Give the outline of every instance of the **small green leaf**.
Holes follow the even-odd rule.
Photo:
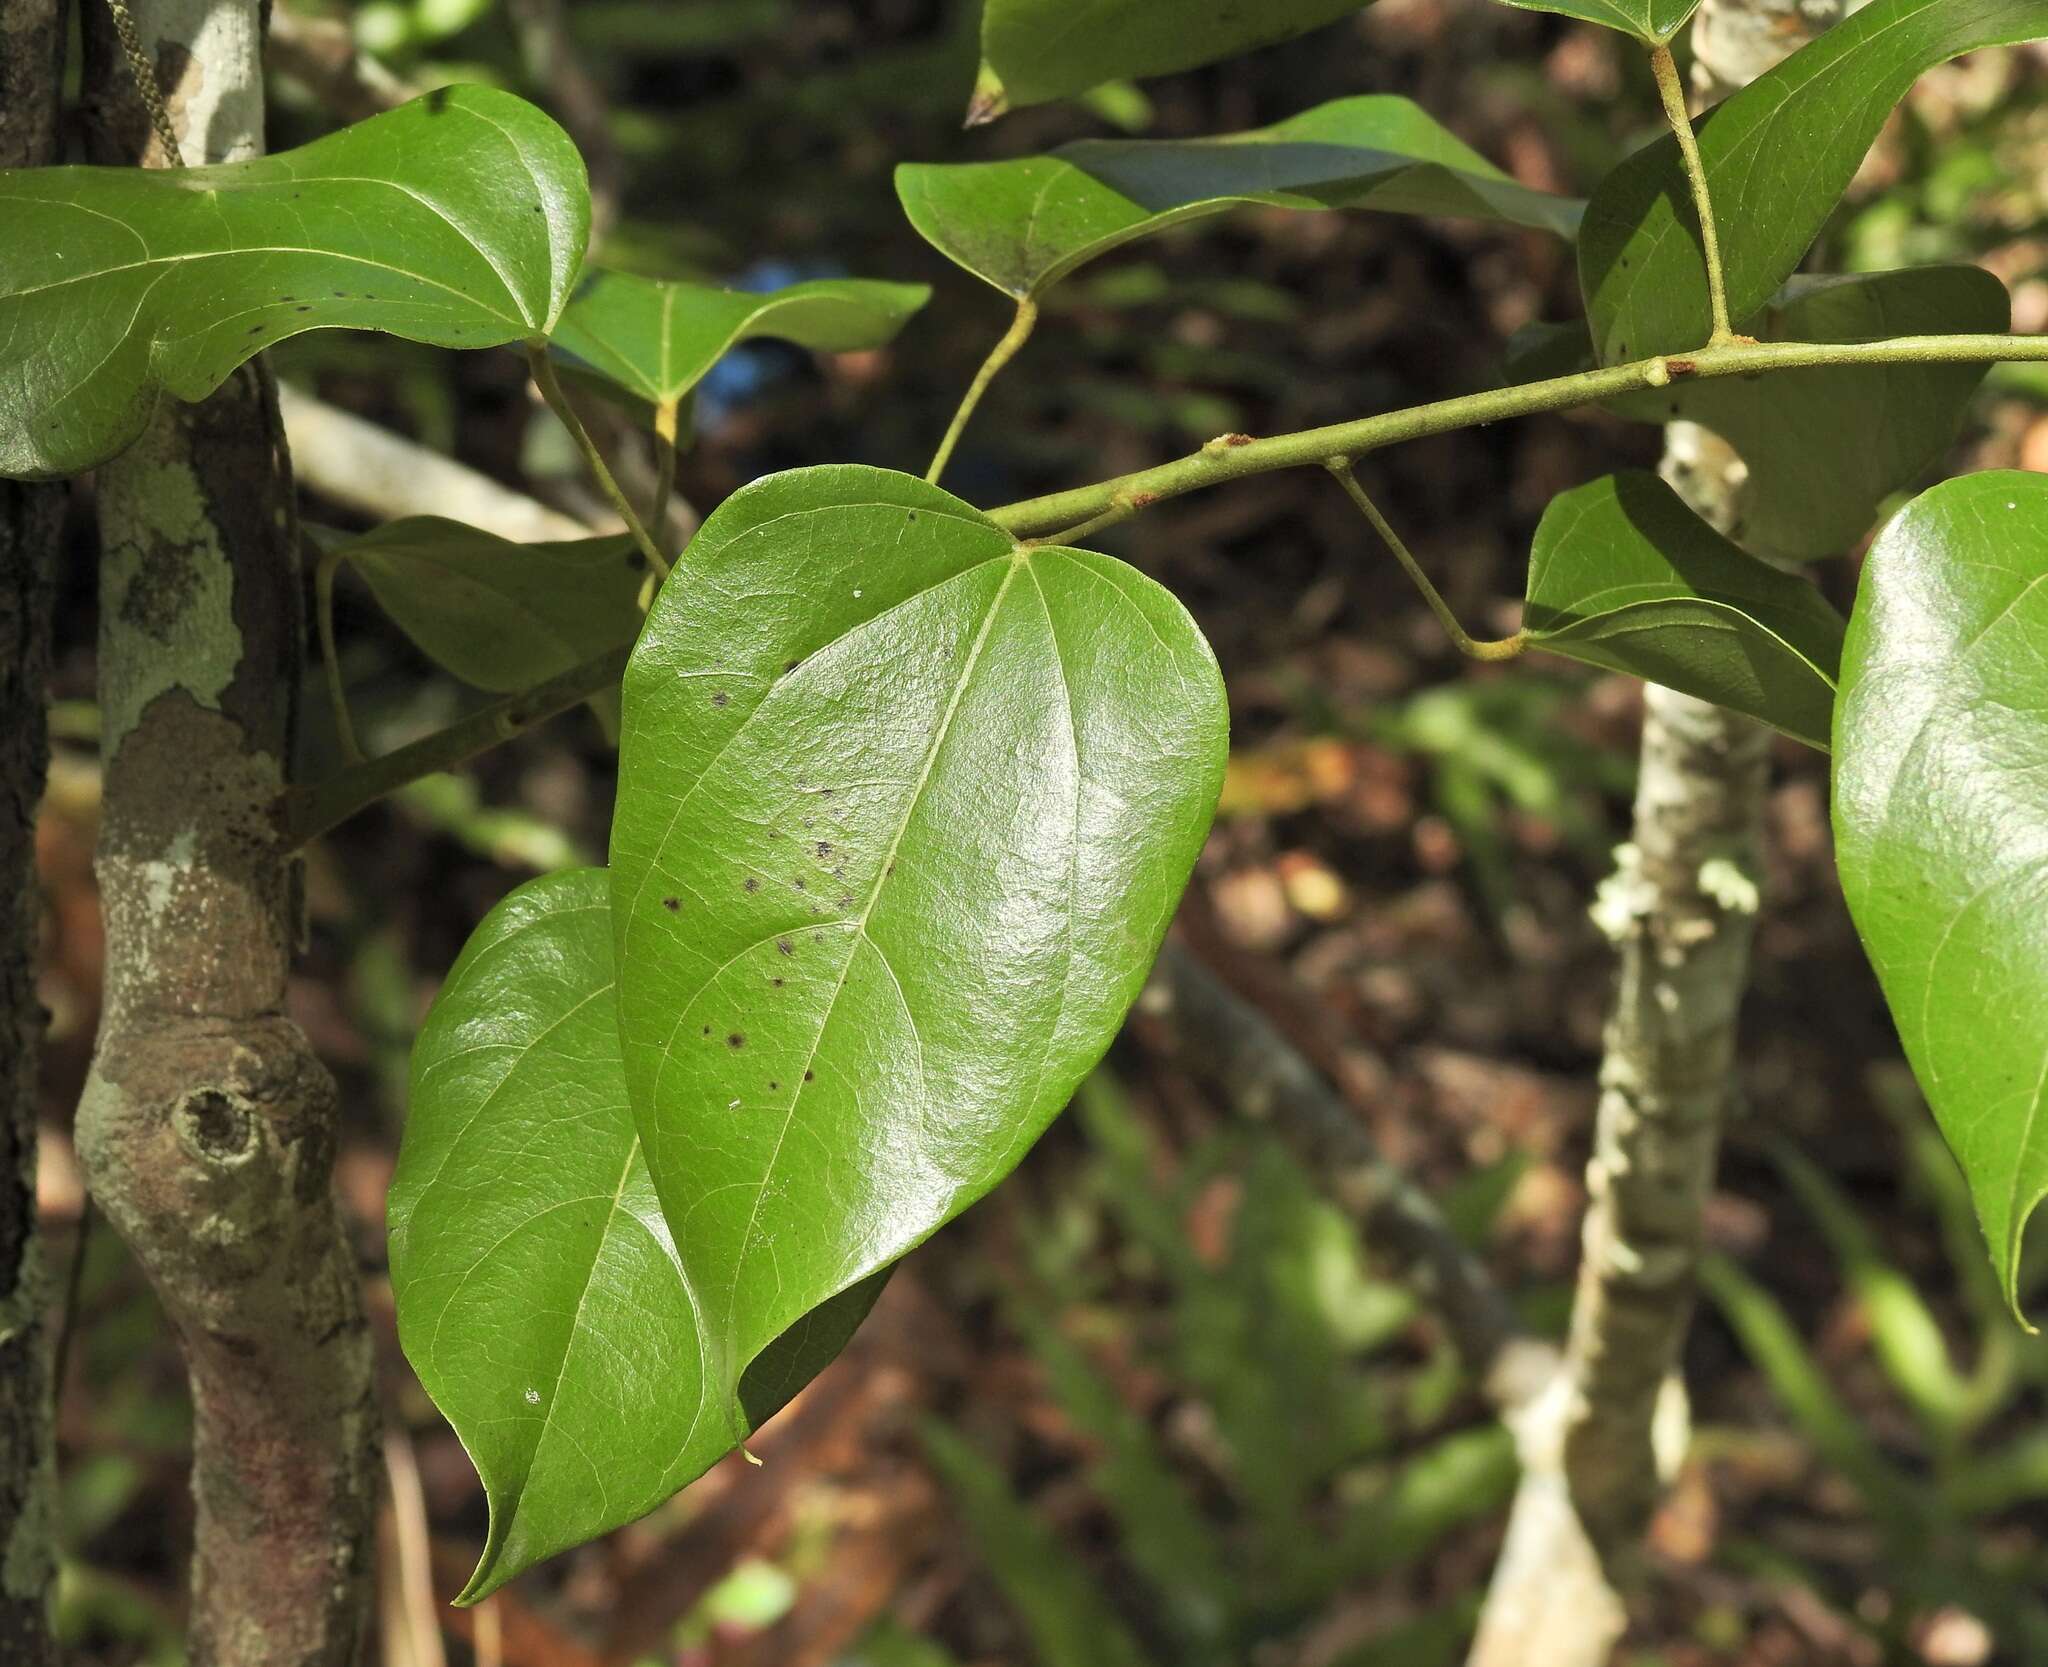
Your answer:
[[[1915,484],[1945,451],[1985,371],[1983,366],[1931,363],[1815,368],[1758,378],[1674,379],[1666,388],[1609,400],[1608,409],[1644,421],[1692,420],[1710,428],[1735,448],[1747,467],[1735,539],[1752,552],[1779,560],[1810,560],[1843,553],[1868,531],[1888,496]],[[2011,308],[2000,280],[1978,267],[1929,267],[1866,275],[1793,278],[1752,328],[1762,340],[1852,342],[1908,335],[2005,331]],[[1590,365],[1590,350],[1581,326],[1537,327],[1517,334],[1509,371],[1517,381],[1570,373]]]
[[[900,165],[896,188],[910,222],[935,247],[970,272],[1019,300],[1034,297],[1080,266],[1116,247],[1191,220],[1249,204],[1295,209],[1363,208],[1423,215],[1490,219],[1573,235],[1582,204],[1521,186],[1403,97],[1368,95],[1332,101],[1265,129],[1214,139],[1175,141],[1079,141],[1045,155],[992,163]]]
[[[0,172],[0,477],[73,475],[119,453],[140,433],[161,393],[198,401],[263,348],[312,328],[361,327],[449,348],[479,348],[548,336],[566,301],[588,237],[590,203],[582,160],[565,134],[543,113],[511,95],[486,88],[454,86],[275,157],[180,170],[62,167]]]
[[[1649,45],[1666,45],[1697,9],[1701,0],[1503,0],[1518,8],[1548,12],[1587,22],[1628,34]]]
[[[2048,477],[2000,470],[1947,481],[1916,498],[1876,539],[1863,570],[1844,652],[1842,692],[1835,729],[1834,820],[1842,887],[1921,1088],[1968,1182],[2002,1287],[2016,1314],[2019,1249],[2026,1224],[2048,1183],[2048,773]]]
[[[645,411],[677,406],[720,357],[748,338],[772,337],[825,353],[885,346],[930,296],[928,286],[855,279],[818,280],[760,293],[729,290],[705,284],[651,279],[599,269],[580,282],[554,335],[554,347],[571,369],[580,370],[607,392]]]
[[[1756,718],[1825,751],[1844,624],[1812,586],[1747,554],[1695,516],[1664,482],[1648,472],[1630,471],[1599,479],[1555,497],[1539,525],[1531,554],[1524,628],[1532,646],[1659,683]]]
[[[413,1052],[411,1108],[389,1202],[392,1281],[402,1345],[418,1376],[465,1444],[484,1483],[492,1515],[486,1548],[461,1602],[475,1602],[538,1560],[645,1514],[731,1449],[737,1438],[725,1401],[709,1394],[695,1307],[640,1153],[619,1058],[606,875],[586,868],[538,878],[511,894],[479,925],[442,988]],[[841,1350],[880,1290],[877,1278],[802,1319],[765,1351],[739,1391],[748,1426],[758,1426]]]
[[[362,577],[384,609],[423,653],[472,686],[503,694],[525,689],[633,640],[643,620],[638,601],[647,578],[645,561],[628,535],[562,542],[518,544],[460,522],[413,516],[334,547],[329,558],[348,564]]]
[[[1698,126],[1699,144],[1721,233],[1729,311],[1739,330],[1764,308],[1793,273],[1843,194],[1890,111],[1924,70],[1970,50],[2048,36],[2048,0],[1873,0],[1714,109]],[[1675,139],[1668,137],[1632,155],[1606,177],[1593,196],[1580,237],[1580,272],[1594,344],[1604,364],[1700,348],[1710,335],[1711,315],[1694,214]]]
[[[831,465],[770,476],[729,497],[707,521],[657,600],[630,664],[611,865],[627,1081],[657,1187],[726,1382],[797,1316],[913,1247],[1008,1173],[1106,1047],[1145,976],[1201,844],[1222,783],[1227,713],[1214,660],[1185,610],[1153,582],[1099,553],[1021,546],[982,514],[938,488],[889,470]]]
[[[1371,0],[1261,0],[1249,5],[1219,5],[1213,0],[986,0],[982,18],[982,64],[968,118],[971,125],[1015,108],[1080,94],[1115,78],[1139,79],[1174,73],[1285,41],[1363,9]]]

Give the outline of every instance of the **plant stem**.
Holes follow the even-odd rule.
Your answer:
[[[648,523],[651,528],[659,528],[664,525],[674,489],[677,469],[677,440],[679,413],[677,402],[668,401],[656,408],[654,428],[657,444],[657,485]]]
[[[1503,661],[1520,656],[1526,644],[1526,634],[1519,631],[1505,639],[1476,639],[1466,632],[1438,590],[1396,532],[1358,482],[1347,457],[1333,458],[1325,465],[1395,557],[1460,653],[1478,661]]]
[[[352,765],[364,763],[364,757],[352,720],[337,654],[333,614],[333,581],[340,559],[339,551],[321,553],[315,567],[315,610],[326,686],[333,719],[344,758]]]
[[[657,577],[665,580],[671,568],[618,482],[563,390],[543,342],[527,343],[527,357],[533,379],[547,405],[572,436],[598,486],[620,516]]]
[[[1703,260],[1709,293],[1712,325],[1709,346],[1723,346],[1734,340],[1727,307],[1726,292],[1716,224],[1704,168],[1694,132],[1681,79],[1668,44],[1650,46],[1650,61],[1663,108],[1676,140],[1692,192],[1700,231]]]
[[[311,787],[292,789],[283,802],[288,840],[295,850],[328,832],[364,808],[427,775],[443,772],[527,731],[620,680],[631,649],[622,646],[580,664],[539,685],[492,702],[454,724],[392,752],[340,772]]]
[[[957,409],[925,475],[927,482],[938,483],[967,424],[990,384],[1029,339],[1038,317],[1038,308],[1034,301],[1027,299],[1018,302],[1012,323],[981,365]]]
[[[1702,379],[1827,367],[1911,363],[1975,363],[2048,361],[2048,336],[1962,334],[1901,337],[1867,343],[1735,342],[1682,355],[1661,356],[1453,398],[1286,435],[1201,450],[1153,468],[991,509],[990,518],[1021,539],[1090,521],[1122,499],[1138,507],[1226,481],[1363,454],[1394,444],[1512,418],[1592,404],[1628,392],[1666,387],[1677,378]]]

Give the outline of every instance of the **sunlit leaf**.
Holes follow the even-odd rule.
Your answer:
[[[1842,693],[1835,730],[1834,819],[1842,887],[1923,1092],[1968,1181],[2002,1286],[2017,1312],[2017,1261],[2026,1221],[2048,1189],[2048,813],[2048,477],[1992,471],[1948,481],[1919,496],[1884,529],[1864,565],[1843,659]]]
[[[736,291],[698,283],[656,280],[614,271],[593,271],[579,284],[554,335],[554,346],[570,366],[632,405],[653,410],[676,406],[723,355],[745,340],[769,336],[822,352],[841,352],[885,346],[930,296],[928,286],[855,279],[816,280],[766,292]]]
[[[1504,0],[1508,4],[1530,10],[1550,12],[1626,33],[1648,44],[1666,44],[1691,17],[1701,0]]]
[[[647,577],[645,561],[628,535],[522,545],[456,521],[412,516],[336,546],[329,555],[363,578],[383,608],[422,652],[467,683],[504,694],[529,687],[634,639],[642,619],[638,601]]]
[[[1697,129],[1722,243],[1730,314],[1739,330],[1767,305],[1796,268],[1848,186],[1891,109],[1924,70],[1969,50],[2048,35],[2048,0],[1873,0],[1711,111]],[[1607,176],[1593,196],[1580,235],[1580,273],[1597,354],[1607,363],[1685,351],[1705,344],[1712,324],[1696,223],[1675,140],[1668,137],[1636,153]]]
[[[123,450],[141,431],[162,392],[186,401],[205,397],[259,350],[312,328],[368,328],[443,347],[476,348],[546,337],[564,306],[588,236],[589,202],[583,163],[571,142],[545,114],[507,93],[455,86],[277,156],[181,170],[69,167],[0,172],[0,476],[76,474]]]
[[[1093,552],[1020,546],[982,514],[934,486],[884,470],[835,465],[770,476],[729,497],[706,523],[658,599],[630,664],[611,870],[627,1081],[657,1187],[720,1372],[730,1381],[796,1317],[919,1242],[1008,1173],[1108,1044],[1148,969],[1213,814],[1226,752],[1226,711],[1213,658],[1179,603],[1137,572]]]
[[[1542,519],[1532,547],[1524,627],[1532,646],[1644,678],[1760,719],[1816,748],[1826,749],[1844,623],[1809,584],[1747,554],[1694,515],[1662,479],[1633,470],[1597,480],[1555,497]]]
[[[915,229],[948,257],[1002,291],[1021,299],[1034,296],[1086,262],[1128,242],[1207,215],[1250,204],[1302,210],[1364,208],[1421,215],[1497,220],[1572,235],[1582,204],[1521,186],[1404,98],[1370,95],[1335,100],[1268,128],[1216,139],[1167,141],[1079,141],[1045,155],[990,163],[901,165],[896,172],[897,192]]]
[[[711,1391],[694,1304],[640,1153],[620,1066],[606,875],[586,868],[529,881],[484,919],[450,973],[413,1051],[411,1109],[389,1203],[392,1278],[401,1342],[419,1378],[463,1440],[484,1483],[491,1510],[489,1540],[463,1599],[474,1602],[537,1560],[643,1515],[733,1447],[738,1438],[723,1391]],[[841,1349],[880,1289],[875,1279],[801,1319],[765,1351],[739,1390],[747,1426],[759,1425]]]
[[[1008,109],[1076,95],[1113,79],[1167,75],[1287,40],[1360,10],[1371,0],[1258,0],[1252,4],[1218,4],[1213,0],[986,0],[982,16],[982,63],[968,121],[988,120]]]

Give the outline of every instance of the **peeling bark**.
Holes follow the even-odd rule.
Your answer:
[[[48,761],[47,706],[54,571],[67,494],[62,486],[0,482],[0,1661],[24,1667],[55,1667],[48,1613],[54,1574],[54,1461],[48,1254],[36,1215],[37,1069],[44,1019],[35,984],[39,918],[34,832]],[[66,18],[62,0],[0,0],[0,168],[39,166],[55,160]]]
[[[369,1344],[355,1258],[330,1182],[339,1119],[334,1083],[283,1006],[297,928],[297,880],[279,825],[304,631],[293,492],[273,388],[255,364],[197,407],[166,403],[136,446],[100,471],[103,818],[97,865],[107,932],[106,1004],[77,1134],[92,1194],[146,1271],[181,1341],[193,1397],[196,1519],[189,1652],[195,1667],[346,1667],[358,1658],[367,1609],[375,1478]],[[187,161],[217,161],[259,149],[262,110],[257,0],[130,0]],[[97,161],[135,161],[155,144],[102,16],[86,18],[89,136]]]

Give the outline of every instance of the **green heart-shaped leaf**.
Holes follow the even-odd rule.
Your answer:
[[[647,577],[645,561],[628,535],[562,542],[519,544],[459,522],[433,517],[403,519],[336,546],[329,555],[357,571],[385,610],[422,652],[472,686],[503,694],[527,688],[633,640],[642,622],[639,599]]]
[[[161,393],[198,401],[261,349],[311,328],[368,328],[443,347],[478,348],[547,337],[566,301],[588,237],[589,201],[583,162],[568,138],[543,112],[502,91],[454,86],[275,157],[174,171],[68,166],[0,172],[0,477],[76,474],[121,451],[140,433]]]
[[[1991,471],[1948,481],[1921,495],[1888,524],[1865,561],[1845,647],[1835,738],[1833,818],[1843,890],[1924,1094],[1968,1181],[1996,1270],[2016,1313],[2019,1251],[2026,1222],[2048,1184],[2048,842],[2048,494],[2048,477]]]
[[[1742,520],[1732,535],[1753,552],[1784,560],[1810,560],[1843,553],[1870,528],[1887,496],[1917,482],[1948,446],[1983,374],[1983,366],[1931,363],[1817,368],[1753,378],[1675,379],[1665,388],[1611,399],[1607,408],[1642,421],[1693,420],[1711,429],[1734,446],[1749,472],[1741,490]],[[2009,326],[2010,305],[2000,280],[1977,267],[1929,267],[1885,273],[1793,279],[1752,327],[1762,340],[1852,342],[1908,335],[2004,331]],[[1520,333],[1510,349],[1510,374],[1516,381],[1570,373],[1590,365],[1590,349],[1581,326],[1539,327]]]
[[[1006,110],[1079,94],[1110,80],[1143,78],[1174,73],[1287,40],[1362,9],[1371,0],[1261,0],[1251,5],[1219,5],[1213,0],[986,0],[982,16],[982,63],[968,123],[989,120]]]
[[[1701,0],[1504,0],[1508,4],[1524,9],[1551,12],[1629,34],[1647,44],[1660,45],[1668,42],[1696,11]]]
[[[630,664],[611,865],[627,1081],[657,1188],[727,1382],[797,1316],[919,1242],[1008,1173],[1108,1044],[1154,957],[1214,811],[1227,749],[1227,709],[1209,648],[1173,597],[1129,567],[1090,551],[1021,546],[984,515],[939,488],[888,470],[834,465],[770,476],[733,495],[708,519],[658,598]]]
[[[1425,215],[1490,219],[1573,235],[1582,204],[1522,187],[1404,98],[1370,95],[1332,101],[1272,127],[1218,139],[1175,141],[1081,141],[1041,156],[978,164],[903,164],[895,174],[899,197],[916,230],[953,261],[1011,296],[1031,299],[1086,262],[1130,241],[1194,219],[1248,204],[1303,210],[1362,208]]]
[[[1826,750],[1844,625],[1813,586],[1749,555],[1699,519],[1660,478],[1645,471],[1611,475],[1558,495],[1547,509],[1532,545],[1524,628],[1531,646],[1647,679],[1756,718],[1816,748]]]
[[[478,1600],[538,1560],[645,1514],[731,1449],[737,1442],[723,1388],[712,1394],[692,1297],[641,1156],[620,1064],[606,875],[577,869],[535,879],[511,894],[477,928],[442,988],[414,1049],[410,1114],[389,1200],[391,1273],[402,1345],[420,1379],[462,1439],[484,1482],[492,1516],[486,1548],[461,1602]],[[877,1278],[802,1319],[762,1355],[738,1391],[748,1427],[758,1426],[841,1350],[880,1290]]]
[[[556,351],[606,391],[643,411],[673,410],[720,357],[744,340],[772,336],[816,351],[839,352],[884,346],[929,298],[929,286],[854,279],[814,280],[767,292],[745,292],[681,281],[660,281],[602,269],[591,273],[578,286],[553,337]]]
[[[1729,313],[1739,328],[1766,306],[1795,270],[1847,187],[1892,108],[1924,70],[1967,51],[2048,36],[2048,0],[1874,0],[1715,108],[1698,126],[1698,140],[1721,236]],[[1581,282],[1595,346],[1603,364],[1700,348],[1710,335],[1711,315],[1694,211],[1674,138],[1668,137],[1632,155],[1604,179],[1588,206],[1579,241]]]

